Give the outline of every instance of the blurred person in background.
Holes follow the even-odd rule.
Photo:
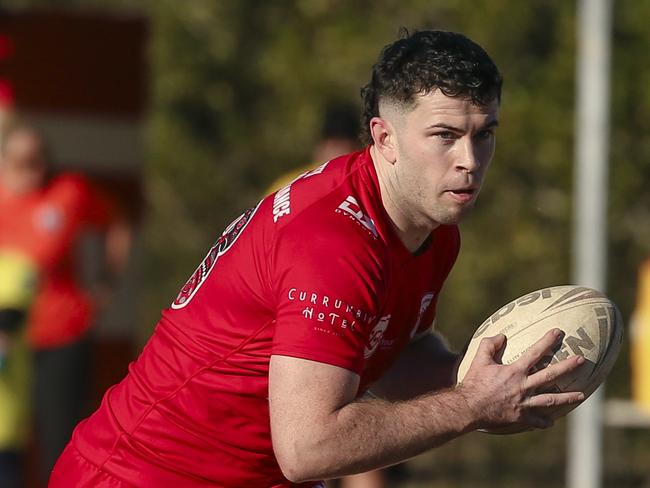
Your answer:
[[[356,107],[351,104],[342,102],[331,102],[326,108],[319,140],[316,144],[312,153],[312,160],[310,164],[288,171],[274,181],[269,187],[265,194],[274,192],[288,184],[303,173],[312,170],[321,164],[335,157],[355,151],[360,149],[359,128],[360,116]]]
[[[287,172],[274,181],[267,190],[266,194],[276,192],[304,173],[312,170],[324,163],[336,157],[361,149],[360,138],[360,113],[353,104],[341,102],[330,102],[326,107],[325,114],[319,140],[316,144],[313,152],[311,164]],[[328,482],[328,486],[334,486],[338,484],[343,488],[382,488],[386,486],[385,477],[382,469],[345,477],[337,482]],[[399,473],[402,465],[397,465],[387,469],[394,473]]]
[[[34,295],[37,281],[37,270],[33,262],[27,257],[12,251],[0,250],[0,488],[21,488],[25,485],[24,474],[25,449],[29,436],[31,420],[31,360],[25,338],[25,325]]]
[[[39,285],[27,322],[27,341],[34,354],[34,401],[39,477],[45,484],[54,463],[67,442],[74,427],[88,407],[89,365],[90,361],[88,332],[98,305],[105,304],[110,285],[125,266],[130,248],[130,233],[128,225],[117,216],[116,208],[82,176],[70,173],[53,174],[43,136],[34,128],[24,124],[16,124],[6,129],[0,147],[0,249],[13,250],[27,256],[36,264],[39,275]],[[78,282],[80,261],[75,253],[85,232],[91,228],[105,235],[104,267],[108,279],[92,290],[84,290]]]
[[[332,102],[326,108],[322,127],[319,140],[314,149],[312,157],[313,161],[318,162],[319,165],[336,157],[356,151],[362,148],[359,137],[360,131],[360,114],[355,106],[344,102]]]

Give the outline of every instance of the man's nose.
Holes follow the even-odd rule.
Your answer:
[[[460,153],[456,165],[456,169],[461,172],[474,173],[479,169],[480,163],[476,153],[475,143],[469,137],[468,140],[462,141],[460,148]]]

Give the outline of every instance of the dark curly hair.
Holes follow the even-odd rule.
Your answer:
[[[477,44],[461,34],[442,31],[416,31],[410,35],[406,29],[400,29],[401,38],[384,47],[377,62],[373,67],[371,80],[361,91],[364,108],[362,120],[363,126],[361,137],[364,143],[373,144],[368,124],[372,118],[379,115],[379,102],[387,99],[409,107],[414,106],[416,95],[425,94],[438,89],[447,96],[467,98],[477,105],[486,105],[495,99],[500,100],[501,95],[502,77],[494,63],[485,51]]]

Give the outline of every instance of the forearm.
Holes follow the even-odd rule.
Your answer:
[[[557,344],[562,332],[554,328],[523,353],[519,359],[505,366],[494,359],[505,346],[506,338],[503,334],[482,340],[470,367],[461,384],[452,388],[427,394],[409,400],[394,402],[378,399],[352,400],[359,385],[359,376],[343,368],[303,359],[283,356],[272,356],[269,371],[269,395],[272,438],[276,458],[285,476],[293,482],[330,478],[374,469],[402,461],[475,429],[519,425],[545,429],[553,423],[539,411],[540,407],[553,407],[578,403],[584,399],[582,392],[537,393],[552,384],[555,380],[580,366],[585,360],[580,356],[563,360],[531,374],[531,369]]]
[[[295,472],[284,473],[294,481],[325,479],[371,470],[400,462],[440,445],[474,428],[474,417],[462,392],[451,389],[400,402],[391,402],[379,399],[363,399],[347,404],[319,423],[319,428],[306,437],[296,433],[294,447],[294,465],[300,468]]]

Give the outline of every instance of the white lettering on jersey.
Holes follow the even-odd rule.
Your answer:
[[[366,216],[361,209],[355,197],[349,195],[339,206],[337,210],[343,211],[344,212],[351,216],[376,238],[379,236],[375,225],[372,219]]]
[[[385,332],[388,327],[390,321],[391,315],[388,315],[381,317],[371,332],[368,340],[368,344],[364,350],[364,358],[367,359],[371,357],[374,353],[381,342],[383,338]]]
[[[273,211],[272,209],[274,223],[278,223],[277,222],[279,218],[290,213],[290,193],[291,183],[276,192],[273,202]]]
[[[304,318],[321,322],[344,329],[354,329],[358,322],[369,323],[373,322],[377,317],[357,307],[348,304],[341,299],[335,298],[325,295],[299,290],[296,288],[289,288],[287,296],[290,301],[295,301],[304,302],[305,306],[301,312]],[[352,322],[344,317],[352,317]]]

